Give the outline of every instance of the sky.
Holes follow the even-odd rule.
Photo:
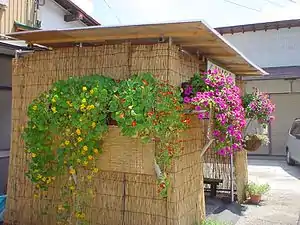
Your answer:
[[[183,21],[190,20],[203,20],[213,27],[227,26],[252,23],[273,21],[291,19],[300,19],[300,0],[214,0],[72,0],[79,6],[105,26],[119,25],[138,24],[165,22]]]

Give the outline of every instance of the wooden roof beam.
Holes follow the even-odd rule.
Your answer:
[[[183,47],[207,47],[205,46],[210,47],[219,47],[221,46],[217,46],[220,44],[216,41],[201,41],[203,42],[195,43],[181,43],[179,44]]]
[[[258,73],[255,71],[232,71],[237,75],[254,75]]]
[[[199,37],[203,31],[199,30],[201,31],[191,33],[183,32],[185,33],[178,32],[162,34],[155,33],[143,34],[138,33],[125,35],[120,36],[120,35],[109,36],[93,34],[89,36],[81,37],[74,37],[70,36],[70,33],[67,37],[62,33],[63,38],[49,39],[38,39],[38,38],[34,41],[33,42],[45,44],[57,43],[78,42],[103,42],[111,40],[122,40],[126,41],[126,40],[130,41],[130,39],[139,39],[152,38],[156,38],[158,39],[162,37]],[[49,35],[51,36],[51,34],[49,31]]]
[[[219,54],[215,53],[217,54],[204,54],[202,55],[206,57],[207,58],[211,58],[209,57],[214,58],[226,58],[224,59],[228,58],[232,58],[236,57],[236,55],[226,54]]]

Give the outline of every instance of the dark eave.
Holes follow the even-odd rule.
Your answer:
[[[81,21],[88,26],[97,26],[102,25],[92,17],[89,15],[82,9],[70,0],[54,0],[54,1],[66,10],[70,12],[78,12],[82,14],[83,15],[83,19]]]
[[[222,27],[215,28],[221,35],[226,34],[242,33],[247,32],[252,32],[266,30],[264,31],[270,30],[286,28],[299,27],[300,27],[300,19],[295,19],[291,20],[287,20],[270,22],[260,23],[249,24],[232,26]]]
[[[263,68],[268,74],[269,75],[259,76],[250,76],[242,78],[246,81],[257,80],[274,80],[293,79],[300,79],[300,66],[286,66],[284,67],[273,67]]]

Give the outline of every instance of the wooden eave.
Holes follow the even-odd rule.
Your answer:
[[[54,48],[67,47],[71,47],[79,43],[83,45],[93,45],[114,44],[129,41],[134,44],[150,44],[167,41],[171,39],[173,44],[180,46],[180,48],[198,57],[204,57],[217,63],[234,74],[246,76],[264,75],[267,73],[249,60],[240,52],[227,41],[215,30],[206,25],[204,22],[198,21],[194,22],[189,22],[167,23],[140,25],[117,26],[107,27],[96,26],[92,27],[77,28],[53,30],[27,31],[8,34],[9,36],[26,41],[33,44],[38,44]]]

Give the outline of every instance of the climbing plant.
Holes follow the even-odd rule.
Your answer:
[[[189,122],[182,113],[181,94],[180,89],[159,81],[149,73],[136,75],[127,80],[117,82],[110,78],[97,75],[81,77],[75,77],[56,82],[49,91],[42,94],[29,105],[28,112],[29,121],[23,135],[26,151],[28,155],[28,169],[26,175],[35,185],[38,194],[40,189],[47,191],[56,179],[64,179],[60,187],[61,193],[60,202],[57,206],[58,220],[63,224],[73,224],[74,220],[78,224],[88,224],[90,220],[86,217],[85,210],[90,198],[94,195],[95,188],[92,181],[100,169],[96,167],[96,160],[102,152],[101,140],[108,129],[108,120],[115,119],[123,135],[134,138],[139,138],[145,143],[155,141],[157,146],[156,153],[156,162],[162,173],[158,175],[159,192],[162,197],[166,197],[168,192],[169,180],[166,172],[170,165],[173,158],[177,156],[181,147],[177,140],[179,133],[186,128]]]

